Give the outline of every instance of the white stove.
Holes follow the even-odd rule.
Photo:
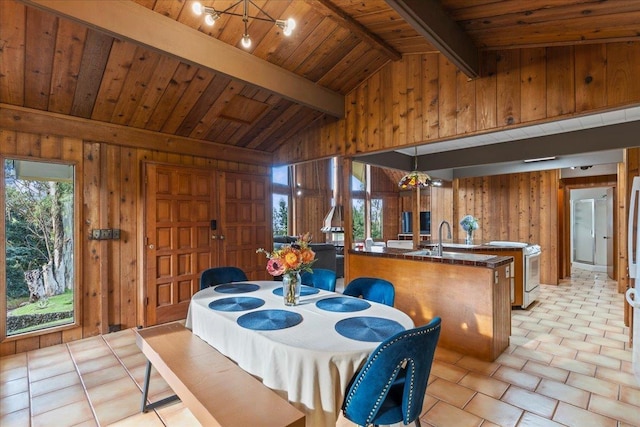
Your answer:
[[[541,249],[539,245],[521,242],[505,241],[492,241],[487,244],[493,246],[497,246],[509,248],[523,248],[523,299],[521,307],[526,308],[537,299],[540,291],[540,259]]]

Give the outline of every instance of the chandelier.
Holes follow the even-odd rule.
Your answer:
[[[296,25],[295,21],[291,18],[286,20],[274,19],[258,6],[251,0],[239,0],[224,10],[219,11],[212,7],[204,6],[198,2],[194,2],[192,6],[193,11],[197,16],[205,15],[204,20],[207,25],[212,26],[216,23],[214,22],[219,19],[221,14],[225,14],[242,17],[244,24],[244,33],[241,40],[242,46],[247,49],[251,46],[251,39],[248,33],[248,18],[271,22],[281,29],[285,36],[290,36]],[[256,9],[266,17],[249,15],[249,4],[253,5]],[[242,2],[243,5],[243,13],[240,14],[230,11]]]
[[[434,183],[431,178],[427,173],[423,172],[417,170],[417,164],[418,160],[417,151],[417,147],[415,147],[414,164],[414,170],[403,176],[400,180],[398,184],[399,188],[404,190],[409,189],[423,188],[435,185],[438,185],[438,183]]]

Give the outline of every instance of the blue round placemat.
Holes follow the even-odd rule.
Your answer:
[[[215,287],[215,291],[221,293],[233,294],[238,293],[244,293],[256,291],[260,288],[259,285],[250,283],[231,283],[227,284],[223,284]]]
[[[299,324],[303,319],[301,315],[297,313],[284,310],[274,309],[267,310],[261,310],[248,313],[241,316],[237,319],[237,323],[244,328],[255,330],[275,330],[288,328]]]
[[[300,296],[306,296],[315,294],[319,293],[319,289],[312,287],[304,285],[301,285],[301,291]],[[283,296],[283,287],[279,287],[273,290],[273,294],[280,296]]]
[[[363,317],[355,317],[344,319],[336,323],[335,330],[341,335],[348,338],[360,341],[379,342],[384,340],[399,332],[406,330],[401,324],[393,320],[375,317]]]
[[[317,307],[323,310],[335,312],[352,312],[365,310],[372,306],[370,303],[362,299],[343,297],[329,297],[316,302]]]
[[[209,303],[208,307],[214,310],[234,312],[235,311],[244,311],[254,309],[259,307],[265,304],[265,301],[263,299],[251,297],[229,297],[213,301]]]

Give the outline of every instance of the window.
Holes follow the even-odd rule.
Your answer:
[[[373,199],[371,195],[371,170],[370,166],[355,161],[352,166],[353,170],[351,182],[352,196],[353,236],[354,240],[363,240],[368,237],[380,240],[384,239],[383,232],[383,199]]]
[[[77,309],[74,266],[74,167],[69,165],[10,159],[4,159],[5,192],[4,197],[4,253],[6,265],[5,283],[6,337],[75,323]]]
[[[274,236],[284,236],[289,235],[289,220],[290,192],[291,194],[289,175],[289,166],[272,167],[272,223]]]

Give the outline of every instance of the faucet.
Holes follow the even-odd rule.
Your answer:
[[[447,238],[450,239],[452,238],[451,233],[451,228],[449,222],[445,220],[444,220],[439,224],[438,235],[438,244],[436,250],[436,255],[441,257],[443,253],[442,234],[443,225],[447,224],[448,231]]]

